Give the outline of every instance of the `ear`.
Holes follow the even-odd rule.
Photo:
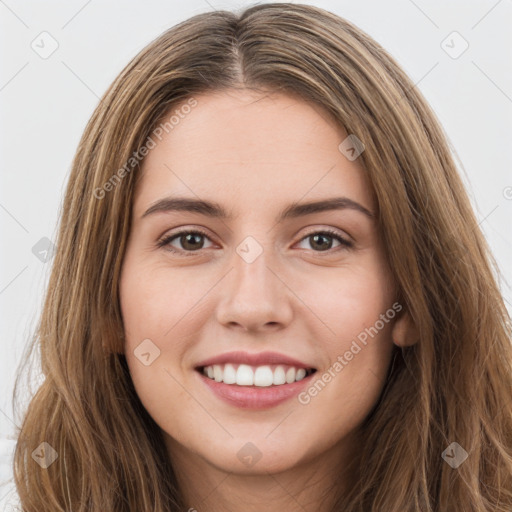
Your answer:
[[[391,335],[394,344],[400,347],[404,347],[411,346],[417,343],[419,339],[419,333],[413,320],[408,311],[404,311],[396,320],[392,328]]]

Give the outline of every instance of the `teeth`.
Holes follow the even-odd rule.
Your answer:
[[[223,374],[222,367],[219,365],[214,365],[213,368],[214,376],[214,380],[218,382],[221,382],[223,379]]]
[[[254,379],[255,385],[263,387],[270,386],[273,384],[273,373],[270,366],[261,366],[256,369],[254,375]]]
[[[281,385],[287,383],[289,384],[303,379],[313,371],[302,368],[297,369],[294,367],[280,365],[274,366],[266,365],[255,367],[246,364],[234,365],[229,363],[224,365],[214,365],[203,368],[203,374],[213,380],[227,384],[235,384],[241,386],[252,386],[265,387]]]
[[[296,372],[295,368],[291,367],[287,370],[286,375],[286,382],[289,383],[293,383],[295,380],[296,376]]]
[[[275,370],[274,369],[273,382],[274,385],[278,385],[285,384],[286,380],[285,373],[283,366],[277,366]]]
[[[226,364],[224,367],[223,379],[222,379],[224,383],[229,384],[235,384],[236,382],[236,377],[237,373],[235,369],[232,364]]]
[[[241,364],[238,368],[236,375],[236,385],[254,385],[254,372],[250,366]]]

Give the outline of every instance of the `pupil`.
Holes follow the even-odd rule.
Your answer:
[[[197,239],[199,239],[203,236],[199,234],[188,234],[184,236],[186,242],[182,245],[186,248],[187,248],[187,244],[191,243],[191,249],[196,249],[201,248],[196,245],[194,247],[194,241],[200,245],[201,245],[199,240],[199,243]]]
[[[314,244],[316,244],[317,243],[319,239],[323,239],[325,242],[325,240],[330,238],[330,237],[325,235],[319,234],[315,235],[313,235]],[[320,250],[325,250],[329,249],[331,244],[329,243],[327,243],[328,248],[327,246],[326,248],[324,243],[322,246],[320,243]]]

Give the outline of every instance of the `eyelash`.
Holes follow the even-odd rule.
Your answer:
[[[174,239],[186,234],[193,234],[202,236],[209,239],[208,235],[204,232],[195,228],[194,230],[184,230],[164,237],[157,242],[157,247],[161,248],[167,245],[166,249],[173,253],[186,256],[195,256],[201,249],[194,251],[178,250],[169,245]],[[339,250],[345,250],[353,248],[353,243],[343,238],[336,232],[329,229],[314,231],[307,234],[298,242],[300,242],[316,234],[327,235],[339,241],[341,245],[339,247],[332,249],[332,248],[325,251],[312,251],[321,254],[331,254]]]

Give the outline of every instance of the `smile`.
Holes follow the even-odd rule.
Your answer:
[[[251,353],[240,351],[236,351],[218,355],[200,362],[194,368],[200,380],[215,396],[225,403],[239,408],[252,409],[267,409],[278,405],[298,394],[311,382],[312,377],[317,370],[313,366],[286,355],[274,352]]]
[[[241,386],[253,386],[260,387],[279,386],[300,381],[310,374],[314,373],[314,369],[297,368],[293,366],[277,365],[272,365],[252,366],[245,364],[232,364],[228,363],[223,365],[218,364],[202,367],[202,373],[210,379],[227,384]]]

